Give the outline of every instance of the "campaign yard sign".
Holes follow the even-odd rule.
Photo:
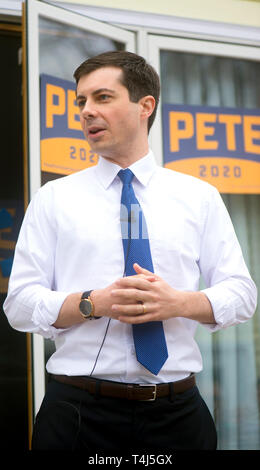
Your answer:
[[[217,187],[221,193],[251,193],[260,194],[260,109],[243,109],[237,108],[163,104],[163,128],[164,162],[165,167],[201,178]]]

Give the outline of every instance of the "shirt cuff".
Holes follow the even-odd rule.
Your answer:
[[[54,339],[58,335],[60,331],[64,331],[64,329],[59,329],[52,326],[57,319],[61,307],[65,300],[68,295],[68,293],[54,291],[50,291],[45,297],[44,300],[41,300],[37,303],[33,312],[32,319],[33,323],[41,330],[41,334],[46,338]]]
[[[217,324],[209,324],[203,323],[203,325],[212,332],[214,332],[232,325],[236,324],[236,310],[234,304],[234,298],[232,304],[228,299],[223,290],[223,286],[215,286],[213,287],[204,289],[200,292],[202,292],[206,295],[210,302],[212,307],[215,320]],[[230,292],[229,297],[230,299]]]

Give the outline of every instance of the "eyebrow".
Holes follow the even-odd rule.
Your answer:
[[[96,90],[91,94],[94,96],[95,96],[101,93],[108,92],[113,94],[117,93],[114,90],[106,88],[101,88]],[[76,98],[76,100],[85,99],[85,96],[83,95],[77,95]]]

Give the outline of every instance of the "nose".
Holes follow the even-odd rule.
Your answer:
[[[94,102],[90,100],[87,100],[85,103],[84,108],[82,110],[82,116],[85,118],[87,118],[95,116],[97,113]]]

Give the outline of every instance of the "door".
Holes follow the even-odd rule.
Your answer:
[[[95,164],[95,156],[90,153],[86,143],[79,134],[79,123],[77,119],[74,101],[74,86],[73,73],[77,66],[87,58],[106,51],[117,50],[124,50],[135,51],[135,34],[130,32],[35,0],[30,0],[25,2],[25,8],[23,12],[27,61],[27,110],[28,142],[29,200],[42,184],[49,180],[91,165]],[[34,415],[38,410],[45,392],[45,364],[53,349],[53,343],[37,335],[33,335],[32,350]],[[62,148],[62,154],[50,151],[55,141],[59,143],[56,149]],[[58,127],[63,126],[61,134],[54,126],[57,121]]]
[[[0,79],[1,86],[0,90],[2,115],[1,128],[1,150],[0,159],[1,163],[0,178],[0,382],[1,390],[0,413],[0,433],[2,437],[1,447],[9,450],[16,449],[21,452],[28,447],[28,406],[27,391],[29,387],[27,372],[27,364],[29,364],[29,357],[27,357],[27,339],[29,335],[25,335],[11,328],[3,311],[3,304],[6,298],[9,280],[17,238],[24,213],[24,187],[23,134],[22,98],[21,91],[22,83],[21,50],[21,39],[22,33],[20,25],[9,24],[5,22],[0,22],[0,51],[2,72]]]
[[[188,173],[214,185],[219,189],[232,219],[249,270],[258,287],[260,286],[260,261],[259,250],[260,216],[259,212],[260,200],[260,47],[254,47],[172,37],[149,35],[149,48],[150,60],[161,76],[161,105],[152,135],[152,145],[159,162],[169,168]],[[260,352],[259,347],[260,325],[260,313],[259,306],[253,319],[245,324],[223,330],[211,335],[202,327],[198,327],[197,338],[204,361],[204,368],[202,373],[198,375],[199,388],[216,420],[220,449],[260,449],[259,420],[259,408]],[[218,131],[221,125],[223,131],[220,138]],[[202,118],[206,118],[202,127]],[[246,127],[250,120],[252,125]]]

